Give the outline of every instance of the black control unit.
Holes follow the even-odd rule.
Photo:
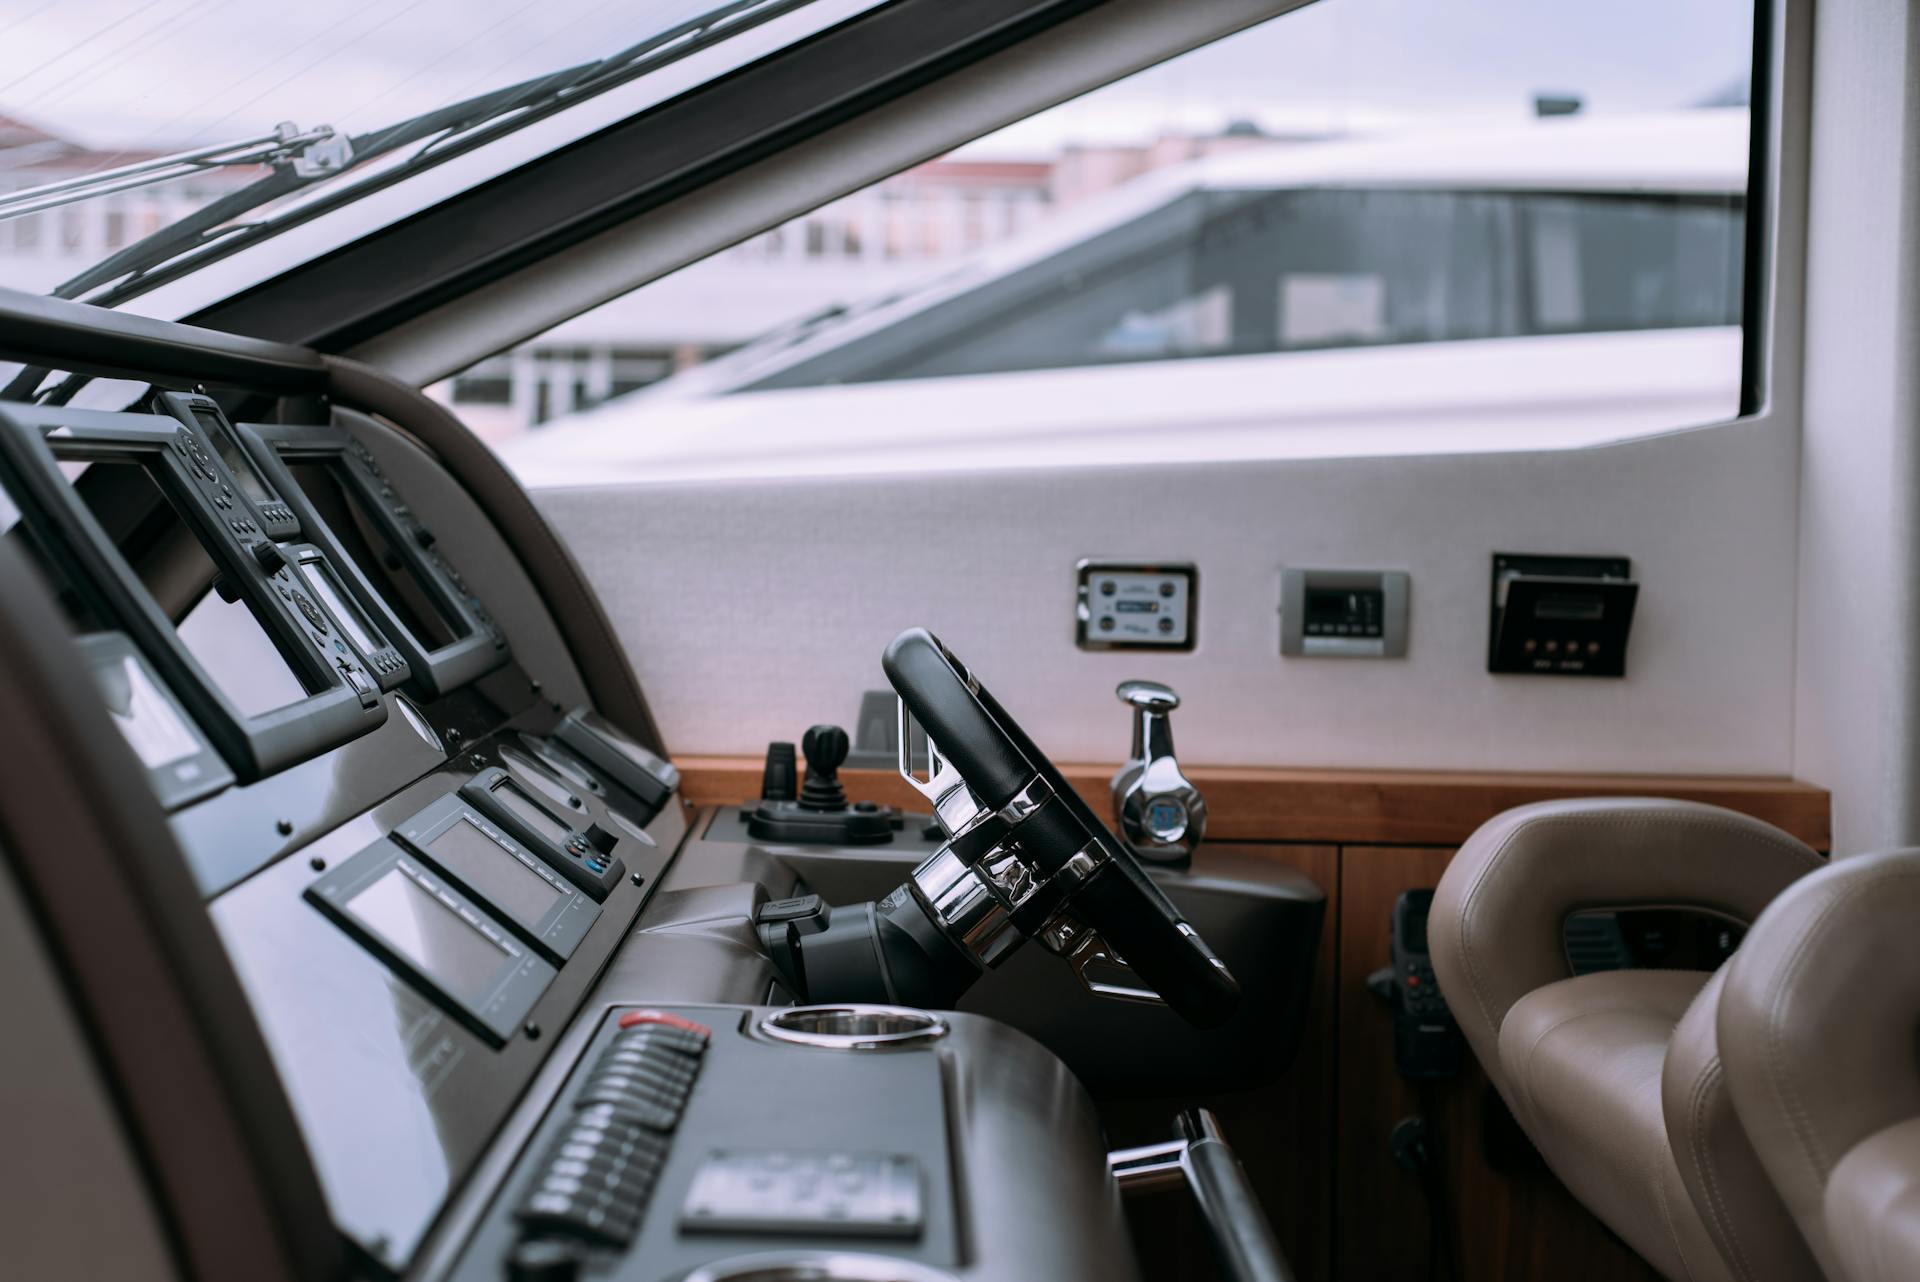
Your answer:
[[[342,428],[326,426],[245,423],[235,429],[268,481],[287,497],[309,536],[341,573],[343,583],[405,663],[405,675],[389,674],[397,685],[404,682],[426,699],[434,699],[504,664],[510,658],[506,635],[439,544],[431,528],[412,510],[371,450]]]
[[[203,441],[197,429],[163,416],[45,407],[0,407],[0,481],[22,498],[23,518],[49,577],[66,585],[93,628],[126,632],[243,782],[255,780],[375,729],[388,712],[359,654],[336,647],[338,625],[309,593],[227,468]],[[200,626],[196,618],[210,591],[232,609]]]
[[[600,912],[597,899],[584,893],[555,871],[554,856],[517,841],[460,795],[449,795],[399,824],[392,835],[497,912],[552,961],[559,963],[571,957]]]
[[[618,839],[595,824],[586,833],[575,831],[570,820],[559,816],[520,785],[503,769],[494,767],[480,773],[462,787],[461,795],[596,901],[604,901],[625,874],[625,862],[613,853]]]

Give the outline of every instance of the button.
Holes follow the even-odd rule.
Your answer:
[[[704,1041],[711,1036],[711,1028],[682,1016],[656,1009],[649,1008],[624,1012],[616,1023],[622,1030],[648,1025],[658,1025],[696,1034]]]

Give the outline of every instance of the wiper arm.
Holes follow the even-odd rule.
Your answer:
[[[317,175],[337,172],[350,162],[351,150],[330,125],[303,132],[293,122],[283,122],[271,133],[227,143],[217,144],[0,194],[0,221],[110,194],[171,181],[218,167],[291,162],[296,170]]]
[[[344,140],[350,157],[341,168],[325,172],[301,172],[301,167],[281,161],[269,176],[213,202],[94,265],[50,291],[54,297],[75,298],[118,279],[121,285],[90,301],[111,307],[141,292],[146,275],[162,265],[238,231],[271,232],[281,220],[270,219],[243,229],[226,225],[245,214],[304,187],[424,140],[425,146],[393,170],[394,179],[456,151],[479,145],[517,125],[502,125],[506,117],[524,112],[522,121],[614,87],[698,47],[722,29],[779,15],[807,0],[731,0],[605,58],[535,77]]]

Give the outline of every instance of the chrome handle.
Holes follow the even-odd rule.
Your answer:
[[[1181,771],[1175,754],[1169,714],[1181,703],[1176,692],[1161,683],[1128,680],[1116,688],[1116,696],[1133,709],[1131,758],[1112,779],[1114,805],[1122,838],[1138,857],[1156,863],[1186,863],[1202,839],[1206,817],[1205,799]]]

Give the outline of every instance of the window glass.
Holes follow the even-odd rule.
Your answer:
[[[1566,0],[1485,0],[1440,11],[1422,0],[1341,0],[1304,8],[1059,106],[814,210],[521,343],[430,389],[492,440],[521,440],[509,457],[538,457],[550,426],[568,426],[567,457],[592,465],[584,432],[684,442],[694,408],[734,397],[823,388],[798,417],[708,416],[729,424],[778,421],[789,438],[894,384],[999,389],[1038,422],[1100,395],[1095,372],[1127,370],[1129,404],[1162,403],[1175,431],[1199,381],[1239,381],[1284,409],[1292,370],[1337,368],[1356,416],[1405,386],[1404,363],[1424,352],[1481,353],[1480,370],[1539,370],[1558,361],[1587,368],[1619,393],[1622,431],[1658,430],[1732,416],[1739,402],[1752,7],[1740,0],[1705,0],[1681,9],[1645,0],[1596,9]],[[1470,421],[1474,389],[1454,380],[1444,422]],[[1646,403],[1649,382],[1671,393],[1670,409]],[[1605,405],[1578,414],[1589,431]],[[1503,386],[1476,373],[1488,398]],[[1048,373],[1083,375],[1070,389]]]

